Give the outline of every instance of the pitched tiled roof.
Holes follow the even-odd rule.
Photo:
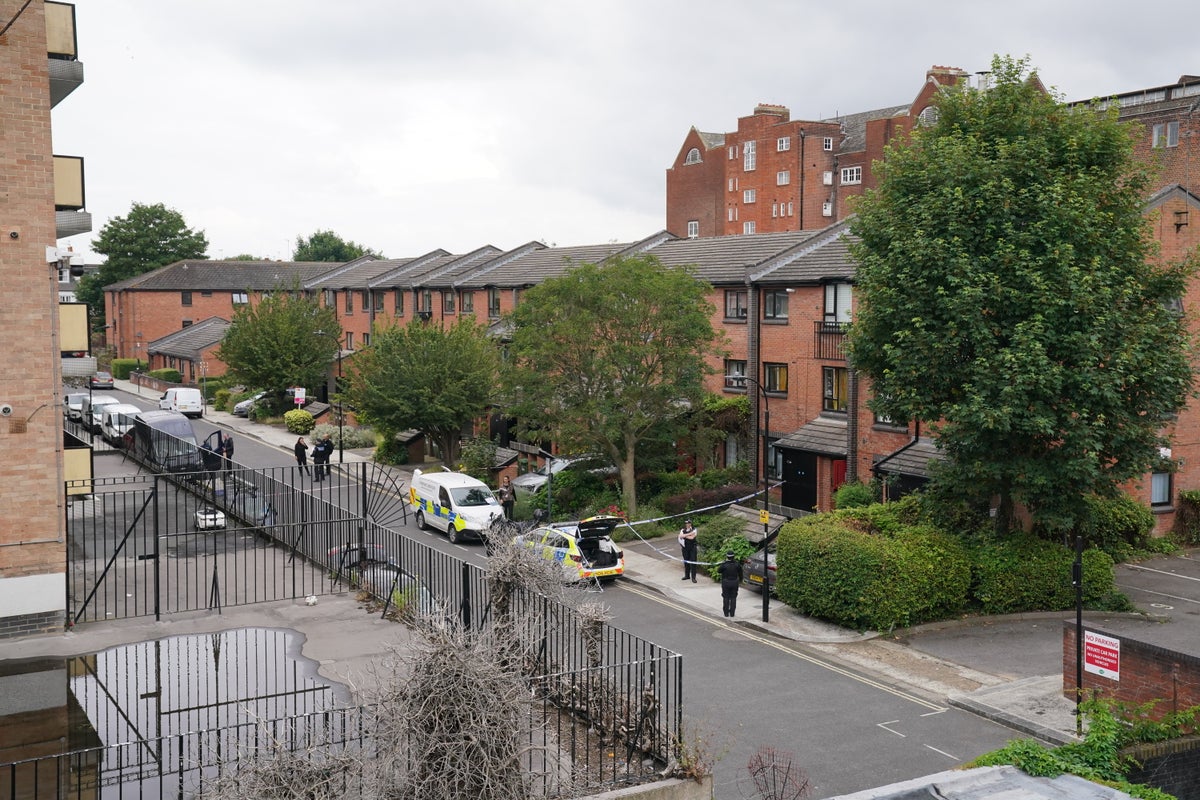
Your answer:
[[[829,456],[845,458],[847,454],[847,421],[843,418],[838,419],[818,417],[791,434],[776,441],[775,447],[816,453]]]
[[[724,145],[725,141],[725,133],[716,133],[697,131],[698,134],[705,147],[710,150]]]
[[[150,354],[159,354],[193,360],[197,360],[203,350],[220,342],[232,323],[220,317],[212,317],[150,342],[147,349]]]
[[[815,233],[811,238],[769,259],[749,275],[754,283],[775,282],[790,284],[819,283],[833,281],[849,281],[853,279],[855,271],[849,248],[854,238],[849,232],[849,218]]]
[[[673,239],[649,251],[666,266],[675,267],[691,265],[695,267],[697,276],[713,284],[745,283],[748,270],[781,253],[811,239],[817,232],[809,231],[723,236],[705,238]]]
[[[303,285],[319,275],[336,269],[341,265],[330,262],[234,261],[184,260],[170,264],[147,273],[106,286],[105,291],[133,288],[141,290],[246,291],[272,290],[281,285],[288,288],[294,280]]]
[[[840,123],[845,136],[839,148],[839,152],[852,153],[866,151],[866,131],[867,121],[894,117],[908,112],[911,104],[905,104],[830,118],[822,121]]]
[[[423,274],[429,270],[433,264],[443,264],[455,257],[446,250],[439,248],[415,258],[388,261],[390,268],[381,273],[369,283],[369,288],[390,288],[400,285],[401,279],[408,275]]]
[[[880,459],[873,465],[872,470],[889,473],[926,478],[930,477],[930,465],[934,462],[946,460],[946,456],[931,438],[919,437],[916,443],[910,443],[898,449],[891,454]]]
[[[369,287],[370,281],[399,264],[404,263],[412,259],[379,259],[372,256],[365,256],[342,265],[328,272],[319,275],[314,279],[305,283],[303,289],[319,291],[326,289],[365,289]]]
[[[492,286],[515,287],[535,285],[548,278],[560,275],[571,266],[583,263],[598,263],[629,247],[630,243],[606,243],[608,244],[562,247],[524,248],[522,254],[510,259],[498,259],[503,262],[477,274],[465,274],[456,285],[465,288]]]

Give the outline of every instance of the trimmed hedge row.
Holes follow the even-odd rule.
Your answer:
[[[975,611],[991,614],[1038,610],[1062,610],[1074,607],[1075,598],[1071,575],[1074,552],[1056,543],[1029,537],[968,545],[939,529],[917,521],[911,505],[896,503],[854,508],[794,520],[783,527],[778,539],[776,589],[779,598],[803,613],[856,629],[885,631]],[[1120,598],[1114,587],[1114,561],[1104,551],[1093,548],[1083,552],[1083,599],[1088,606],[1109,605]]]

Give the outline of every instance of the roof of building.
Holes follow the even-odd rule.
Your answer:
[[[788,232],[721,236],[702,238],[676,239],[666,242],[650,251],[666,266],[676,267],[690,265],[695,266],[697,276],[713,284],[745,283],[749,271],[779,254],[813,238],[817,232],[811,231]]]
[[[177,291],[185,290],[200,291],[260,291],[274,289],[281,285],[286,286],[297,280],[303,285],[319,275],[336,269],[341,265],[329,262],[239,261],[221,261],[197,259],[178,261],[137,276],[105,286],[104,291],[114,291],[126,289]]]
[[[849,250],[854,237],[849,233],[850,217],[820,231],[812,232],[810,238],[768,259],[748,274],[752,283],[777,282],[792,285],[810,283],[817,284],[834,281],[851,281],[855,273],[854,263]]]
[[[931,477],[931,465],[936,462],[944,461],[947,457],[932,439],[925,437],[919,437],[916,442],[911,442],[899,448],[894,452],[879,459],[872,467],[873,471],[925,478]]]
[[[462,275],[456,284],[459,288],[468,288],[490,286],[517,287],[534,285],[548,278],[559,276],[572,266],[584,263],[598,263],[631,247],[637,243],[606,243],[606,244],[563,247],[545,247],[535,248],[527,246],[515,257],[494,259],[496,263],[476,273]]]
[[[839,152],[844,153],[862,152],[866,150],[866,133],[867,123],[872,120],[896,117],[907,113],[912,104],[904,104],[839,116],[821,121],[840,123],[844,136],[839,148]]]
[[[847,422],[845,418],[837,419],[826,417],[818,417],[791,434],[776,441],[774,447],[816,453],[829,456],[844,458],[847,454]]]
[[[320,275],[304,284],[303,288],[309,290],[342,289],[368,289],[371,281],[384,273],[394,269],[398,266],[411,261],[414,259],[379,259],[372,256],[365,256],[346,263]]]
[[[1115,789],[1067,773],[1054,778],[1030,776],[1013,766],[993,766],[948,771],[872,789],[839,796],[828,800],[970,800],[1018,800],[1129,800],[1130,795]]]
[[[716,148],[724,146],[725,142],[725,133],[715,133],[711,132],[697,131],[700,138],[706,149],[710,150]]]
[[[220,342],[230,327],[229,321],[219,317],[211,317],[150,342],[147,349],[150,354],[160,354],[195,361],[200,357],[202,351]]]

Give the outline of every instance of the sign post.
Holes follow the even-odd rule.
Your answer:
[[[304,405],[306,401],[306,389],[303,387],[294,387],[294,401],[297,407],[298,408]]]
[[[1088,672],[1115,681],[1119,682],[1120,670],[1120,640],[1115,638],[1087,630],[1084,634],[1084,669]]]

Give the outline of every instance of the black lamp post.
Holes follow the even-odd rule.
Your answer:
[[[546,486],[547,490],[547,524],[551,524],[553,516],[552,513],[552,492],[553,466],[555,458],[552,454],[539,447],[539,454],[547,458],[546,468],[547,470],[547,482]]]
[[[763,557],[764,579],[762,594],[762,622],[769,622],[770,579],[766,547],[766,542],[769,531],[769,450],[768,442],[769,430],[769,398],[765,389],[758,380],[745,376],[736,376],[735,382],[754,384],[762,398],[764,423],[762,441],[762,458],[763,506],[760,516],[763,523],[763,536],[764,548]]]

